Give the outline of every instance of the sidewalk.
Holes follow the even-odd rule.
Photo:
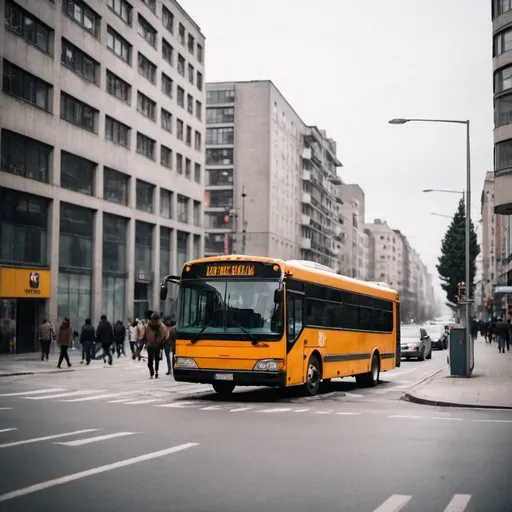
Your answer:
[[[512,351],[503,354],[499,354],[497,343],[490,345],[485,343],[481,337],[475,342],[474,357],[474,370],[471,378],[451,377],[449,367],[442,370],[431,378],[422,383],[403,396],[404,400],[427,405],[480,408],[512,409]]]

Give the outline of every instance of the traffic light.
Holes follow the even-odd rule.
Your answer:
[[[224,217],[223,219],[225,224],[229,224],[230,222],[231,217],[230,216],[230,211],[228,208],[225,212]]]
[[[464,282],[459,282],[458,285],[457,298],[458,302],[461,302],[461,300],[465,300],[466,296],[466,287]]]

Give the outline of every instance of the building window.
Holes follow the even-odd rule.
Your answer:
[[[192,95],[188,94],[187,95],[187,112],[192,115],[193,115],[193,99]]]
[[[93,247],[94,213],[92,210],[67,203],[61,202],[60,209],[60,230],[59,267],[69,269],[84,269],[92,272],[93,264]]]
[[[180,119],[178,118],[176,122],[176,136],[178,140],[183,140],[184,138],[184,122]]]
[[[495,144],[495,170],[502,170],[512,168],[512,139],[508,139]]]
[[[176,170],[178,174],[183,174],[183,157],[181,154],[177,153],[176,154]]]
[[[130,144],[130,140],[131,128],[107,115],[105,117],[105,138],[115,143],[125,147],[129,148]]]
[[[210,169],[205,171],[205,175],[206,186],[233,186],[233,169]]]
[[[164,189],[160,189],[160,216],[167,218],[172,218],[173,214],[172,207],[172,192]]]
[[[162,92],[172,99],[173,96],[173,80],[168,76],[164,73],[162,71],[161,78],[161,86]]]
[[[495,124],[495,128],[506,125],[512,124],[512,95],[508,94],[497,98],[494,103]]]
[[[206,133],[206,145],[232,145],[234,138],[234,129],[231,127],[224,128],[207,128]]]
[[[145,5],[153,12],[156,13],[156,0],[142,0]]]
[[[48,264],[48,227],[49,217],[48,213],[50,201],[45,198],[5,188],[0,188],[0,261],[5,264],[21,264],[44,265]]]
[[[7,0],[5,6],[5,26],[10,30],[14,32],[46,53],[50,53],[50,35],[52,31],[48,26],[13,2]]]
[[[191,127],[187,125],[186,130],[186,144],[189,146],[193,145],[192,144],[192,129]]]
[[[138,28],[137,30],[139,35],[149,43],[152,47],[156,48],[156,42],[157,32],[139,13],[138,18]]]
[[[97,164],[91,161],[61,150],[61,169],[60,186],[63,188],[89,195],[93,195],[95,174]]]
[[[149,213],[153,213],[154,192],[155,188],[153,184],[148,183],[141,180],[136,180],[136,208],[141,211]]]
[[[100,20],[100,16],[91,9],[82,0],[63,0],[62,9],[67,15],[79,24],[86,30],[96,37],[99,31]]]
[[[155,151],[156,141],[138,132],[137,133],[137,153],[138,153],[152,160],[155,160]]]
[[[138,51],[138,73],[149,81],[154,84],[156,80],[156,73],[157,67],[143,55]]]
[[[177,88],[177,103],[180,107],[184,108],[185,104],[185,93],[184,89],[179,86]]]
[[[509,28],[497,34],[494,39],[494,57],[498,56],[508,51],[512,50],[512,29]]]
[[[216,91],[207,91],[206,96],[207,94],[207,105],[214,104],[219,104],[234,103],[235,99],[235,94],[234,90],[220,90]]]
[[[493,0],[493,18],[501,15],[511,10],[512,8],[512,0]]]
[[[217,124],[234,123],[234,107],[215,107],[213,108],[206,108],[206,124]]]
[[[189,198],[186,197],[178,193],[177,200],[177,221],[184,223],[188,223],[188,219],[189,215],[188,211],[189,207]]]
[[[188,179],[192,178],[191,177],[191,160],[187,158],[185,160],[185,177]]]
[[[171,272],[171,236],[172,230],[169,228],[161,226],[160,229],[160,274],[162,278],[167,275]]]
[[[84,78],[89,81],[97,84],[99,75],[100,64],[67,40],[62,37],[62,43],[61,62],[65,65]]]
[[[103,248],[102,253],[103,267],[103,272],[124,274],[127,270],[126,257],[127,235],[127,227],[128,219],[115,215],[103,213]]]
[[[153,121],[156,121],[156,102],[152,100],[140,92],[137,92],[137,109],[139,112]]]
[[[125,323],[125,305],[126,283],[126,278],[123,276],[118,276],[104,273],[102,277],[102,313],[114,322],[119,321]]]
[[[109,26],[107,28],[107,47],[116,55],[125,62],[131,65],[131,61],[132,45]]]
[[[180,44],[185,45],[185,27],[182,25],[184,24],[179,23],[179,26],[178,39],[180,43]]]
[[[233,190],[210,190],[209,192],[210,202],[209,206],[212,208],[229,208],[229,209],[233,208]]]
[[[130,102],[131,94],[131,86],[126,82],[108,70],[107,71],[106,75],[107,77],[107,92],[111,95],[119,99],[128,103]]]
[[[49,178],[50,158],[53,148],[34,139],[3,129],[1,135],[1,165],[0,169],[4,172],[47,183],[49,183]]]
[[[194,77],[195,72],[194,67],[190,64],[188,64],[188,78],[189,82],[193,85],[195,76]]]
[[[227,216],[225,212],[209,212],[205,214],[205,229],[218,229],[233,230],[233,221],[231,215]],[[227,217],[228,222],[225,221]]]
[[[189,241],[189,233],[178,231],[177,234],[177,270],[181,273],[183,267],[189,258],[189,251],[188,247]]]
[[[200,132],[196,131],[195,132],[195,148],[197,151],[201,151],[202,145],[202,137]]]
[[[197,201],[193,201],[193,222],[195,226],[200,227],[201,225],[201,203]]]
[[[512,65],[502,69],[496,72],[494,77],[495,85],[495,94],[499,93],[512,88]]]
[[[233,165],[233,149],[206,149],[206,165]]]
[[[202,121],[202,104],[201,102],[196,100],[196,109],[195,113],[196,117],[199,121]]]
[[[63,92],[61,92],[61,96],[60,117],[65,120],[94,133],[97,133],[96,125],[97,127],[96,119],[99,111],[90,106]]]
[[[110,168],[104,166],[104,173],[103,196],[105,200],[123,205],[128,205],[129,193],[129,176],[125,174]]]
[[[132,14],[132,6],[125,0],[108,0],[108,7],[112,10],[127,24],[131,26]]]
[[[180,54],[178,54],[178,64],[177,68],[180,75],[185,76],[185,58]]]
[[[196,78],[197,86],[198,90],[202,91],[203,89],[203,77],[202,73],[198,72],[197,73],[197,80]]]
[[[199,163],[195,163],[194,166],[194,181],[198,183],[201,183],[201,166]]]
[[[161,127],[165,130],[171,133],[172,133],[172,114],[168,111],[162,108],[161,109]]]
[[[201,236],[199,235],[194,235],[193,240],[193,257],[194,259],[198,259],[202,257],[201,244]]]
[[[172,150],[163,145],[161,145],[161,154],[160,152],[161,160],[161,165],[170,169],[172,169]]]
[[[140,275],[150,276],[152,267],[152,257],[153,235],[153,231],[154,225],[144,222],[136,221],[135,240],[135,272]]]
[[[174,27],[174,16],[172,12],[164,6],[162,6],[162,21],[163,25],[169,32],[173,33]]]
[[[3,91],[12,95],[22,100],[38,107],[48,112],[50,111],[51,102],[50,99],[52,86],[39,78],[24,70],[4,59],[3,62]]]
[[[165,61],[170,65],[173,66],[173,49],[172,45],[168,43],[165,39],[162,39],[162,56]]]
[[[200,63],[203,63],[204,57],[204,53],[203,46],[198,43],[197,46],[197,58]]]
[[[194,54],[195,45],[195,41],[194,37],[190,34],[188,34],[188,49],[189,53]]]

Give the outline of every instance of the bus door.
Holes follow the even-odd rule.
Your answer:
[[[287,360],[286,364],[287,372],[287,385],[304,384],[304,369],[305,365],[304,356],[304,336],[303,336],[305,312],[305,297],[304,293],[288,291],[286,297],[286,338]]]
[[[400,335],[401,331],[400,308],[400,302],[395,303],[396,312],[395,316],[396,320],[396,327],[395,325],[396,333],[396,354],[395,356],[396,360],[395,364],[397,368],[401,366],[401,340]]]

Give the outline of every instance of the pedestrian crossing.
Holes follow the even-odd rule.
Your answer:
[[[373,510],[373,512],[405,512],[409,509],[408,505],[414,506],[414,497],[410,495],[403,495],[395,494],[386,499],[380,506]],[[446,507],[441,512],[465,512],[472,499],[472,494],[454,494],[451,498]],[[414,508],[414,510],[418,510],[418,508]]]

